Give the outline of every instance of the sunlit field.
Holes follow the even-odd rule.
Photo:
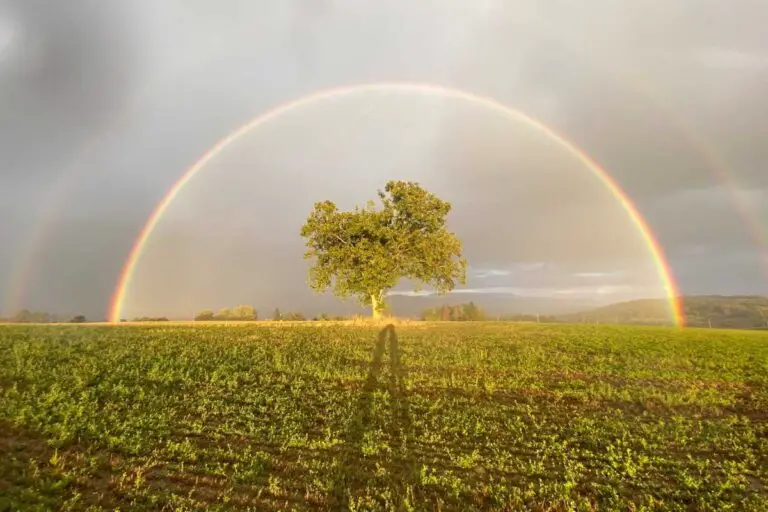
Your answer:
[[[446,323],[401,325],[384,329],[364,326],[174,325],[117,326],[0,326],[0,510],[328,510],[768,510],[768,333],[762,332],[522,324]]]

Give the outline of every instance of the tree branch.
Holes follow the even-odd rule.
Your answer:
[[[334,237],[340,241],[341,243],[345,245],[349,245],[349,242],[343,239],[336,233],[332,233]]]

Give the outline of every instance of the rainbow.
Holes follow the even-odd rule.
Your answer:
[[[670,122],[692,147],[700,153],[703,160],[726,190],[749,235],[755,244],[764,273],[768,277],[768,233],[755,212],[733,179],[731,166],[693,126],[689,123],[639,74],[627,69],[618,69],[614,66],[607,66],[589,54],[583,54],[582,58],[600,67],[620,80],[631,90],[650,101],[652,107],[665,114]],[[43,202],[45,206],[39,216],[41,220],[34,225],[21,249],[11,274],[11,283],[5,294],[5,300],[2,305],[4,310],[16,310],[23,304],[28,280],[46,237],[55,225],[47,219],[56,219],[55,212],[61,208],[71,184],[78,182],[71,176],[77,173],[79,158],[70,167],[73,171],[61,173],[59,180],[51,189],[50,197]],[[127,108],[124,117],[135,112],[136,108]],[[96,144],[94,140],[86,153]]]
[[[595,54],[588,52],[577,52],[582,60],[617,78],[631,90],[650,101],[652,107],[666,115],[669,121],[691,146],[700,153],[703,161],[725,188],[739,216],[744,223],[747,233],[755,243],[765,275],[768,276],[768,232],[760,220],[755,207],[751,206],[733,178],[733,167],[695,127],[684,119],[664,97],[639,73],[616,62],[596,58]],[[10,273],[11,283],[7,289],[0,307],[4,310],[14,310],[22,307],[34,266],[42,251],[44,242],[55,226],[56,212],[61,209],[68,192],[86,167],[82,165],[83,155],[93,151],[97,142],[115,135],[118,127],[128,121],[129,117],[136,114],[138,105],[144,100],[152,87],[148,85],[137,95],[142,99],[126,105],[113,124],[115,131],[104,132],[89,142],[83,152],[70,163],[50,188],[50,194],[40,203],[44,205],[39,214],[40,220],[34,224],[18,251],[18,255]],[[158,80],[157,84],[168,81],[193,65],[205,64],[225,50],[229,38],[216,40],[218,44],[208,47],[206,52],[189,65],[174,69]],[[560,43],[564,50],[570,52],[577,49],[561,38],[560,33],[553,29],[546,18],[537,18],[539,28],[549,40]],[[237,35],[247,35],[248,29],[238,30]]]
[[[666,294],[672,318],[677,326],[683,327],[685,320],[677,286],[663,251],[647,223],[631,200],[614,179],[588,155],[566,139],[541,122],[515,109],[492,99],[461,90],[428,84],[410,83],[373,83],[332,88],[314,93],[280,105],[254,118],[219,141],[194,163],[170,189],[156,207],[138,236],[120,274],[109,309],[109,321],[113,323],[119,322],[127,293],[134,273],[148,241],[162,217],[184,187],[213,159],[234,142],[252,130],[262,126],[282,115],[319,101],[368,92],[394,92],[433,95],[466,101],[472,104],[490,109],[512,119],[524,122],[557,143],[568,151],[590,170],[610,192],[626,212],[642,237],[654,262]]]

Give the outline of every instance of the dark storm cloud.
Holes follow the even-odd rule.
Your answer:
[[[135,85],[142,61],[137,48],[141,37],[141,13],[124,3],[104,2],[96,0],[75,0],[64,2],[49,2],[41,0],[19,0],[0,7],[0,15],[12,32],[0,63],[0,153],[1,183],[7,187],[41,174],[50,178],[65,161],[110,121],[128,99]]]
[[[768,231],[768,217],[759,205],[768,202],[765,141],[768,136],[768,103],[762,100],[768,87],[768,40],[758,26],[768,15],[768,4],[761,2],[741,2],[737,8],[718,2],[653,2],[621,4],[610,2],[590,3],[590,8],[565,2],[538,5],[521,18],[515,9],[501,10],[494,22],[496,27],[520,28],[520,17],[535,34],[525,39],[519,71],[521,93],[513,100],[525,108],[533,96],[557,98],[556,107],[550,111],[532,106],[527,110],[554,126],[600,162],[638,204],[669,254],[684,253],[693,244],[709,244],[714,258],[727,259],[729,254],[753,254],[730,272],[731,283],[752,281],[751,289],[767,289],[766,274],[759,266],[760,233]],[[506,46],[499,44],[484,52],[483,42],[503,40],[495,31],[488,31],[477,37],[477,59],[467,59],[461,68],[471,75],[486,70],[485,79],[504,82]],[[695,274],[701,279],[694,288],[722,287],[727,278],[706,277],[704,269],[699,274],[687,267],[684,285],[692,285]],[[465,155],[454,159],[455,165],[462,167],[482,167],[489,160],[464,147]],[[684,258],[675,260],[682,269]]]
[[[729,172],[752,208],[753,224],[768,225],[768,205],[766,69],[768,40],[762,26],[768,6],[758,1],[727,3],[711,0],[570,3],[428,1],[369,4],[339,0],[319,2],[134,2],[117,4],[82,0],[47,4],[18,0],[0,12],[0,200],[12,223],[2,227],[0,275],[7,275],[42,214],[32,202],[60,175],[63,163],[78,165],[61,203],[44,215],[49,231],[36,251],[43,257],[30,276],[30,306],[103,313],[118,271],[134,237],[162,194],[207,147],[255,114],[322,87],[372,81],[423,81],[459,87],[494,97],[545,121],[594,156],[635,199],[669,254],[685,290],[698,292],[766,290],[752,231],[746,230],[716,172]],[[502,272],[520,262],[499,250],[499,241],[527,231],[540,232],[540,246],[561,217],[604,234],[612,219],[600,217],[597,205],[606,198],[586,172],[560,190],[546,181],[550,169],[570,168],[554,146],[549,154],[532,150],[524,130],[495,127],[494,121],[465,115],[432,119],[430,127],[412,128],[422,111],[414,108],[409,119],[397,120],[410,142],[388,148],[388,129],[347,122],[347,129],[365,131],[372,142],[333,142],[302,165],[332,175],[347,155],[374,178],[360,180],[348,199],[366,200],[386,175],[398,172],[394,156],[406,147],[428,148],[423,164],[445,174],[432,184],[476,215],[464,220],[468,252],[478,268]],[[599,239],[593,249],[605,247],[603,265],[596,264],[575,232],[558,239],[571,251],[554,251],[546,259],[528,236],[528,250],[515,255],[523,264],[552,258],[550,273],[489,275],[471,286],[560,287],[641,285],[626,275],[589,279],[575,274],[604,273],[631,260],[636,248]],[[296,251],[293,231],[272,230],[273,255],[263,261],[270,271],[257,271],[263,291],[289,302],[305,293],[304,275],[279,277]],[[279,182],[261,177],[264,210],[302,217],[312,197],[293,198]],[[245,269],[254,247],[239,247],[237,229],[213,236],[217,244],[233,243],[232,256]],[[253,294],[233,281],[231,292],[211,301],[224,305]],[[241,163],[255,172],[284,172],[250,154]],[[287,139],[267,150],[302,153]],[[211,240],[178,233],[179,240],[213,244]],[[85,157],[78,156],[85,145],[106,134]],[[227,265],[220,262],[214,276],[228,280]],[[331,118],[318,131],[324,135],[338,128]],[[505,223],[488,221],[491,212]],[[217,193],[234,200],[225,187]]]
[[[55,251],[43,251],[37,255],[36,266],[46,271],[30,273],[22,289],[15,291],[21,293],[27,304],[41,310],[54,311],[67,315],[82,314],[95,319],[103,318],[118,275],[135,234],[134,223],[115,219],[103,220],[94,215],[87,219],[70,219],[48,235],[46,247],[54,247]],[[18,296],[11,299],[18,300]]]

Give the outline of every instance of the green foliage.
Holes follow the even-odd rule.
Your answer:
[[[241,305],[234,308],[223,308],[216,314],[211,310],[204,310],[194,317],[196,321],[254,321],[258,319],[258,314],[254,307],[249,305]]]
[[[197,314],[194,319],[196,321],[211,321],[215,319],[215,313],[211,310],[204,310]]]
[[[138,317],[133,319],[133,322],[167,322],[170,320],[166,317],[152,317],[147,316],[143,317]]]
[[[257,320],[258,316],[257,312],[253,306],[247,305],[240,305],[232,310],[232,315],[229,320],[237,320],[242,321]]]
[[[279,308],[275,308],[272,318],[273,321],[279,321],[283,320],[283,317],[282,316]]]
[[[481,321],[487,319],[485,314],[473,301],[465,304],[451,305],[446,304],[439,307],[429,309],[423,312],[422,316],[422,320],[433,321]]]
[[[339,211],[333,201],[318,202],[301,230],[301,236],[306,239],[305,259],[315,259],[308,278],[311,288],[319,292],[332,288],[335,294],[341,297],[355,297],[362,305],[371,305],[375,317],[380,314],[386,292],[395,286],[401,278],[405,278],[432,286],[440,293],[450,291],[459,283],[465,283],[466,261],[461,258],[461,241],[446,228],[446,218],[452,206],[413,182],[391,181],[378,193],[383,207],[377,210],[372,202],[348,212]]]
[[[85,323],[87,320],[85,316],[83,315],[77,315],[70,319],[70,323]]]
[[[558,317],[554,315],[543,315],[521,314],[508,314],[506,315],[501,315],[499,319],[501,321],[526,322],[553,323],[560,321]]]
[[[164,325],[81,328],[76,326],[0,326],[0,510],[665,510],[768,510],[768,344],[763,332],[468,322],[383,330],[332,326],[184,326]]]

